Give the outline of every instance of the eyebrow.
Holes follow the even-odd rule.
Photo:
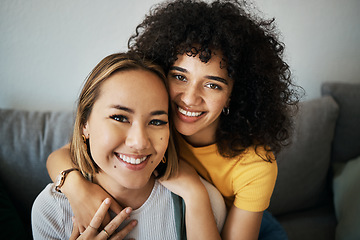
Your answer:
[[[110,107],[116,109],[120,110],[125,111],[132,114],[136,112],[134,110],[127,107],[126,107],[119,105],[113,105]],[[155,110],[157,111],[153,111],[149,114],[152,116],[159,115],[167,115],[169,114],[165,111],[161,110]]]
[[[205,78],[212,80],[218,81],[223,83],[227,85],[228,85],[228,81],[225,79],[217,76],[207,75],[206,74]],[[169,70],[176,70],[184,73],[188,73],[189,72],[185,69],[177,66],[173,66],[169,68],[171,69]]]
[[[130,113],[134,113],[134,110],[131,109],[120,105],[111,105],[110,109],[111,108],[112,108],[125,111]]]

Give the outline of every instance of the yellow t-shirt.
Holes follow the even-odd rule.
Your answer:
[[[194,147],[187,143],[181,136],[177,135],[178,139],[180,159],[183,159],[193,166],[201,176],[211,183],[220,191],[224,198],[228,211],[233,204],[238,208],[249,211],[258,212],[266,210],[269,205],[271,196],[274,188],[277,176],[277,164],[275,160],[270,163],[263,160],[258,154],[265,157],[266,152],[263,147],[257,147],[256,152],[254,147],[249,147],[244,153],[237,157],[230,159],[222,157],[218,152],[216,144],[203,147]],[[275,159],[273,155],[271,159]]]

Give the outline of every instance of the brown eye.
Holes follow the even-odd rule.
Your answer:
[[[182,82],[186,81],[186,78],[185,77],[181,75],[176,74],[174,75],[173,76],[173,77],[180,81],[184,81]]]
[[[219,90],[223,89],[218,85],[213,83],[209,83],[205,85],[207,87],[211,89]]]
[[[116,120],[114,121],[123,122],[129,122],[127,118],[128,117],[126,117],[122,115],[113,115],[111,116],[110,117],[110,118]]]
[[[156,119],[152,120],[149,122],[149,125],[153,125],[157,126],[166,125],[168,122]]]

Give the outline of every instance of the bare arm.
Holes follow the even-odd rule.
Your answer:
[[[200,180],[200,178],[196,172],[190,165],[183,161],[180,161],[180,170],[178,176],[162,182],[163,185],[171,191],[183,198],[186,206],[185,217],[187,239],[191,240],[194,239],[204,239],[208,240],[213,239],[220,239],[220,235],[218,231],[212,210],[207,190]]]
[[[46,165],[49,175],[53,182],[55,182],[57,175],[62,171],[68,169],[75,167],[74,166],[70,158],[70,148],[68,143],[67,145],[66,145],[50,154],[47,160]],[[70,175],[68,176],[72,175],[74,174],[68,174]]]
[[[64,183],[61,189],[68,199],[75,215],[80,231],[84,231],[90,222],[103,200],[107,198],[111,198],[111,210],[117,214],[121,211],[121,208],[114,199],[99,186],[88,181],[77,171],[73,171],[68,174]],[[67,145],[52,153],[48,158],[47,163],[47,169],[52,180],[54,181],[59,173],[64,170],[75,167],[71,161],[69,145]],[[103,225],[106,225],[110,220],[109,214],[106,214]]]
[[[254,240],[258,239],[261,223],[263,212],[252,212],[244,210],[238,208],[233,205],[229,212],[221,235],[224,240],[236,240],[240,239],[245,240]]]
[[[220,239],[220,235],[218,231],[212,210],[208,194],[204,186],[201,190],[197,190],[194,192],[189,192],[189,196],[184,198],[186,209],[186,217],[185,215],[187,234],[187,239]]]

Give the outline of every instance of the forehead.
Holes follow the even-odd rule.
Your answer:
[[[168,98],[168,94],[164,83],[156,74],[145,70],[136,69],[134,70],[129,70],[117,72],[113,74],[101,84],[99,96],[95,104],[98,102],[104,104],[125,104],[130,107],[138,108],[145,106],[152,109],[157,108],[163,108],[167,110]]]

